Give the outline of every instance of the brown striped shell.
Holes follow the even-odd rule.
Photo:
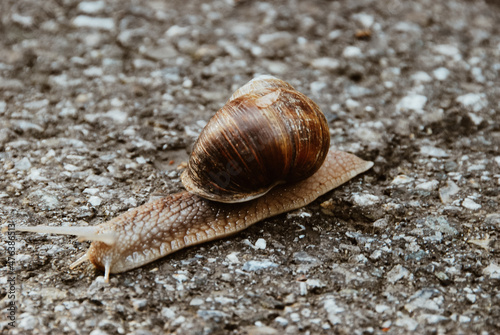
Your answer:
[[[242,202],[256,198],[266,193],[272,188],[279,184],[298,181],[307,178],[319,169],[327,154],[330,143],[330,136],[327,122],[319,107],[310,99],[293,88],[290,84],[270,76],[262,76],[254,79],[236,91],[227,102],[210,120],[201,133],[193,148],[187,168],[181,175],[182,182],[188,191],[207,199],[222,202]]]

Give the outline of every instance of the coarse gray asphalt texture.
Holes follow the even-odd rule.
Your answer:
[[[190,148],[205,123],[222,106],[234,90],[258,74],[271,74],[287,81],[317,102],[329,121],[333,145],[375,162],[374,168],[300,210],[265,220],[234,236],[183,250],[138,269],[112,276],[109,284],[103,283],[103,274],[88,263],[71,271],[67,266],[88,248],[89,242],[78,243],[75,237],[17,233],[16,240],[14,299],[10,299],[9,267],[6,234],[2,235],[0,329],[9,334],[320,334],[500,334],[500,1],[450,0],[270,1],[142,1],[2,0],[0,8],[0,225],[96,225],[151,200],[182,189],[177,168],[187,161]],[[17,304],[15,328],[10,327],[6,308],[12,300]]]

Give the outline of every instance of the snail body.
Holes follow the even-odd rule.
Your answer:
[[[110,273],[118,273],[139,267],[185,247],[224,237],[238,232],[263,219],[305,206],[324,194],[372,167],[373,163],[361,159],[351,154],[329,148],[329,135],[326,120],[316,104],[285,82],[268,76],[252,81],[235,92],[228,102],[210,121],[200,135],[191,155],[188,167],[182,175],[182,180],[187,190],[137,207],[109,221],[93,227],[58,227],[40,226],[15,228],[22,231],[78,235],[79,240],[91,240],[92,244],[85,255],[70,265],[70,269],[88,260],[105,272],[105,281],[109,280]],[[215,168],[227,178],[221,181],[199,168],[196,164],[204,164],[206,171],[213,172]],[[245,127],[238,125],[236,130],[230,128],[243,121],[257,122],[258,126]],[[214,152],[208,139],[215,141],[224,148]],[[220,154],[223,163],[216,163],[208,154]],[[275,167],[263,167],[263,158],[269,158]],[[276,122],[270,127],[262,124],[261,117]],[[220,131],[223,135],[213,134],[222,123],[225,127]],[[271,154],[267,156],[258,150],[271,150]],[[240,183],[243,190],[240,195],[236,189]],[[275,175],[276,180],[269,180],[268,175]],[[284,130],[290,130],[292,134],[284,135]],[[293,171],[293,166],[298,166],[298,172]],[[285,117],[285,121],[273,120]],[[281,141],[288,142],[284,144],[275,144]],[[285,164],[281,159],[290,159]],[[278,109],[277,113],[268,109]],[[234,139],[242,142],[233,143]],[[243,175],[250,174],[250,178]]]

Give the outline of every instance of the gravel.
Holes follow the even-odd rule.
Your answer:
[[[375,162],[374,168],[298,211],[271,218],[233,236],[187,249],[135,270],[111,276],[110,283],[104,283],[103,274],[88,263],[70,270],[68,266],[90,246],[70,236],[16,233],[14,264],[3,258],[0,279],[5,315],[9,301],[16,302],[15,329],[4,316],[0,321],[1,333],[18,334],[342,334],[500,334],[500,60],[500,7],[495,0],[408,1],[390,0],[256,2],[224,0],[202,1],[61,1],[7,0],[0,3],[0,225],[94,226],[151,200],[182,190],[179,175],[192,145],[204,125],[237,88],[258,74],[271,74],[286,80],[316,101],[329,121],[332,145]],[[7,255],[9,243],[5,233],[0,248]],[[8,282],[11,263],[17,278]],[[16,298],[8,298],[13,286]]]

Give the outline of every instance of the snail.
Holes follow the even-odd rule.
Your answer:
[[[330,138],[327,121],[318,106],[310,99],[285,82],[270,76],[259,76],[236,91],[224,106],[211,118],[195,143],[186,169],[180,177],[187,191],[173,194],[130,210],[107,222],[91,227],[55,227],[51,226],[17,227],[17,231],[77,235],[80,241],[87,240],[93,241],[85,254],[70,265],[70,270],[88,260],[103,272],[106,283],[111,273],[121,273],[144,265],[185,247],[224,237],[236,233],[261,220],[305,206],[324,194],[372,167],[373,163],[361,159],[354,155],[330,148]]]

